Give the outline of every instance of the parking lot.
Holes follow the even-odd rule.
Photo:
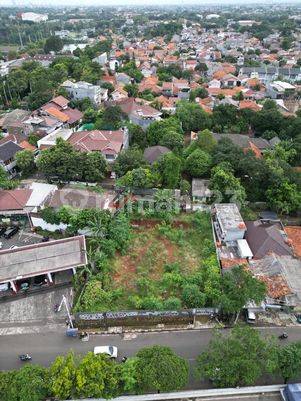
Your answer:
[[[9,249],[13,247],[19,247],[23,246],[37,243],[41,242],[43,238],[42,236],[35,233],[31,232],[30,227],[26,225],[25,227],[21,227],[17,233],[13,235],[10,239],[6,239],[3,235],[1,235],[0,240],[0,248],[3,249]]]

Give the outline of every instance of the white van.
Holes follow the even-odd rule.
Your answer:
[[[108,345],[110,346],[98,346],[94,347],[94,355],[101,354],[105,354],[109,356],[111,358],[117,358],[118,352],[118,350],[116,346]]]

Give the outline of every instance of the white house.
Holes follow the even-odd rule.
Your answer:
[[[74,83],[67,79],[61,86],[67,91],[71,98],[78,100],[81,100],[85,98],[89,98],[95,105],[99,105],[102,101],[106,101],[108,98],[108,90],[100,87],[101,86],[91,84],[83,81],[76,82]]]
[[[91,61],[96,62],[101,65],[104,66],[108,61],[107,53],[105,52],[100,55],[96,57]]]
[[[46,14],[39,14],[31,12],[25,12],[27,13],[22,13],[21,16],[22,21],[28,21],[36,23],[44,22],[48,20],[48,15]]]

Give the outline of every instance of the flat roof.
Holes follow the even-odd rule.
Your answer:
[[[31,277],[49,272],[53,272],[65,270],[87,264],[85,236],[77,236],[58,240],[55,240],[44,243],[35,244],[17,248],[11,250],[9,249],[0,251],[0,282],[6,282],[13,279],[18,279]]]
[[[217,217],[219,220],[221,225],[224,230],[231,230],[235,229],[244,230],[246,229],[244,222],[237,206],[235,203],[220,203],[214,205]]]

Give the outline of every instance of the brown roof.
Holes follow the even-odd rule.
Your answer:
[[[52,99],[51,102],[52,102],[63,108],[67,106],[69,102],[69,100],[60,95],[61,96],[58,96]]]
[[[244,258],[237,258],[229,259],[223,258],[220,260],[223,269],[230,269],[235,266],[248,265],[248,263],[246,259]]]
[[[276,299],[281,298],[286,295],[292,294],[292,290],[289,287],[286,281],[282,275],[275,275],[271,277],[269,277],[264,275],[260,276],[260,275],[256,277],[261,281],[265,283],[267,288],[267,293],[269,297]]]
[[[117,103],[125,114],[129,115],[131,114],[135,114],[138,116],[156,116],[161,114],[159,111],[148,105],[144,104],[139,104],[141,103],[136,102],[134,98],[125,98],[127,99],[123,99],[118,102]]]
[[[68,142],[73,145],[74,148],[83,152],[101,151],[107,153],[118,154],[122,148],[124,137],[123,131],[119,130],[112,131],[98,130],[93,130],[91,131],[81,131],[75,132],[69,137]]]
[[[281,226],[278,224],[264,224],[259,221],[246,221],[247,230],[245,236],[246,239],[254,256],[254,258],[259,259],[271,253],[275,253],[275,254],[280,256],[285,255],[292,255],[292,250],[281,231]]]
[[[158,146],[154,146],[146,148],[144,152],[144,158],[151,164],[152,164],[156,161],[163,155],[169,152],[171,150],[164,146],[162,146],[156,145]]]
[[[44,108],[45,111],[52,116],[63,122],[67,122],[69,120],[69,116],[68,116],[63,112],[60,111],[53,107],[49,107],[49,106]]]
[[[287,226],[285,229],[286,232],[290,241],[291,241],[294,252],[297,257],[301,258],[301,226]]]
[[[69,124],[73,124],[73,123],[82,119],[83,115],[83,113],[77,109],[66,108],[68,109],[64,109],[63,113],[69,117],[68,122]]]
[[[103,209],[106,205],[110,199],[110,195],[106,194],[100,194],[86,190],[73,189],[65,188],[67,189],[56,190],[48,201],[47,205],[54,208],[58,208],[61,206],[66,205],[70,206],[74,208],[82,209],[91,208],[99,208]]]
[[[24,149],[33,151],[36,150],[36,147],[30,144],[27,140],[23,140],[19,145]]]
[[[22,210],[26,205],[26,204],[32,193],[32,189],[16,189],[12,190],[1,190],[0,193],[0,211],[17,210]]]

